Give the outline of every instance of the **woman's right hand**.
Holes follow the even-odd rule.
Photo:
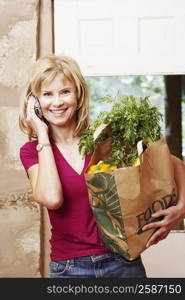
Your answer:
[[[34,107],[36,103],[36,101],[38,101],[35,97],[31,96],[28,99],[27,112],[27,116],[26,121],[32,128],[37,135],[38,137],[40,133],[41,134],[44,133],[48,134],[48,127],[46,123],[37,116],[35,112]]]

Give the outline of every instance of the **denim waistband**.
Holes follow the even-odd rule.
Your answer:
[[[87,261],[94,262],[101,261],[105,259],[112,258],[114,258],[118,256],[118,254],[114,253],[106,253],[104,254],[93,254],[88,256],[84,256],[70,259],[71,263],[74,263],[76,260],[76,262],[79,261]]]

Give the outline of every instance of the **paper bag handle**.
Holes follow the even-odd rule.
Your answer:
[[[143,161],[143,156],[140,155],[144,152],[143,145],[143,143],[146,143],[146,140],[140,140],[139,142],[138,140],[137,146],[138,156],[140,157],[140,161]],[[153,170],[153,164],[151,160],[149,158],[145,157],[145,161],[147,161],[151,169],[152,168]]]
[[[143,140],[139,140],[141,141],[138,141],[137,146],[138,156],[140,156],[143,152]]]
[[[105,128],[107,128],[107,132],[110,137],[111,135],[111,133],[109,124],[107,124],[103,123],[99,125],[96,129],[93,135],[94,142],[97,138]]]

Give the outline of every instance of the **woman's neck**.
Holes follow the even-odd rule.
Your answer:
[[[79,140],[79,137],[74,135],[75,128],[76,127],[72,126],[69,128],[70,127],[64,128],[66,127],[60,127],[50,128],[50,134],[51,138],[55,141],[56,144],[61,145],[70,145]]]

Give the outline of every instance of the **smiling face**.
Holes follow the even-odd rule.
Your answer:
[[[39,97],[41,107],[44,118],[49,122],[50,126],[71,126],[72,122],[74,125],[76,122],[77,98],[76,88],[74,84],[65,78],[63,74],[59,73],[50,84],[41,84],[41,91]]]

